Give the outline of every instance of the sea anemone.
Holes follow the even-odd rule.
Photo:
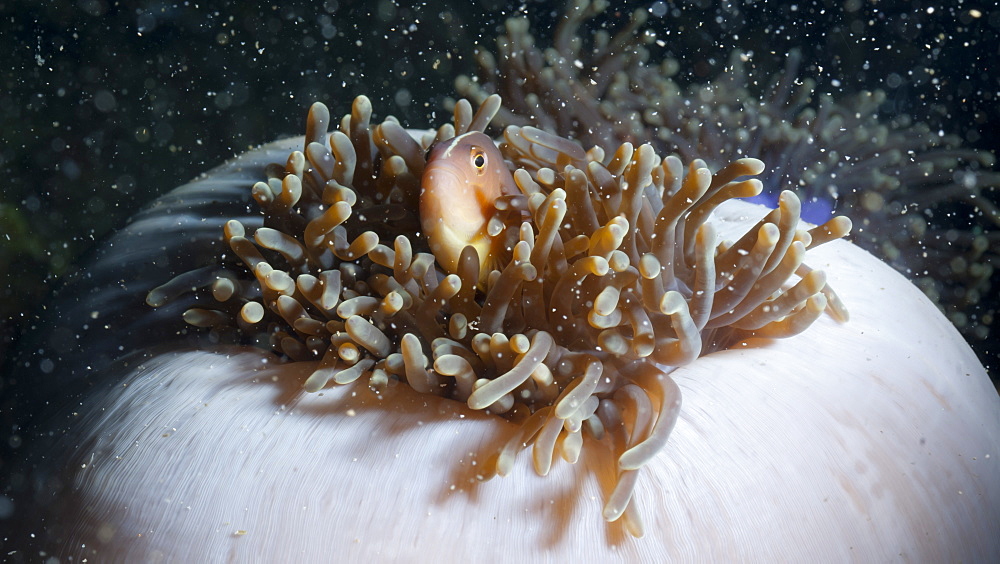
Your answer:
[[[659,158],[649,145],[623,144],[612,153],[596,147],[587,152],[573,142],[531,127],[507,127],[499,151],[481,131],[501,106],[498,96],[488,97],[474,116],[467,101],[456,104],[455,121],[416,141],[393,119],[372,126],[370,101],[359,96],[338,130],[328,135],[329,111],[320,103],[310,108],[304,146],[253,186],[253,196],[264,212],[264,224],[250,235],[238,220],[227,223],[224,236],[235,260],[181,275],[148,294],[149,305],[162,306],[182,292],[198,287],[218,305],[187,309],[183,317],[194,326],[236,328],[291,359],[320,361],[304,385],[307,392],[365,377],[374,390],[383,390],[391,381],[402,381],[418,392],[444,396],[520,423],[520,431],[497,453],[496,473],[509,474],[515,453],[530,444],[535,471],[546,476],[558,456],[572,463],[579,458],[585,432],[597,439],[608,437],[618,462],[619,479],[602,512],[609,522],[626,515],[629,531],[641,537],[643,528],[630,502],[638,471],[665,446],[682,401],[669,371],[746,339],[789,337],[807,328],[831,302],[831,313],[846,320],[846,311],[825,283],[825,275],[802,264],[808,248],[846,235],[851,223],[841,216],[813,229],[799,229],[799,201],[791,191],[781,195],[780,206],[734,243],[720,244],[708,220],[713,210],[727,199],[758,195],[763,162],[743,158],[712,174],[699,160],[685,168],[677,157]],[[416,232],[415,199],[422,213],[425,239]],[[436,143],[426,167],[422,155]],[[506,262],[491,256],[506,250]]]
[[[835,322],[829,315],[792,339],[771,339],[793,329],[779,325],[775,334],[722,326],[671,338],[668,349],[720,348],[669,372],[638,354],[629,319],[615,326],[628,346],[614,349],[588,333],[589,311],[604,300],[597,295],[574,325],[575,349],[560,343],[566,330],[548,329],[550,346],[567,356],[587,344],[602,367],[595,418],[550,416],[559,406],[539,407],[537,386],[505,412],[503,396],[485,409],[471,409],[459,378],[437,375],[445,387],[417,390],[431,371],[409,371],[361,346],[352,365],[323,362],[314,333],[302,330],[319,326],[289,313],[280,275],[307,275],[295,268],[296,247],[263,225],[281,225],[296,239],[323,218],[306,206],[315,172],[334,178],[348,172],[342,156],[355,152],[351,182],[324,182],[324,190],[345,196],[348,187],[367,184],[385,194],[381,200],[364,200],[373,191],[356,191],[350,217],[326,233],[327,246],[342,276],[337,305],[370,296],[359,283],[380,273],[397,280],[394,261],[376,243],[364,257],[349,252],[368,231],[363,213],[393,219],[378,229],[414,230],[418,180],[398,147],[410,145],[391,119],[371,127],[364,98],[325,143],[322,106],[314,106],[307,136],[260,147],[159,199],[103,245],[81,277],[49,309],[47,337],[72,327],[81,356],[61,355],[33,382],[34,406],[49,403],[53,411],[36,418],[9,558],[55,556],[118,559],[287,559],[290,555],[312,561],[336,553],[345,559],[488,558],[500,554],[562,559],[584,553],[593,559],[881,559],[918,554],[936,560],[986,559],[1000,550],[992,526],[1000,506],[1000,475],[994,457],[1000,445],[1000,401],[966,344],[914,287],[871,256],[841,240],[808,251],[852,308],[851,322]],[[785,236],[787,197],[776,212],[736,201],[724,201],[703,219],[701,203],[666,199],[681,208],[674,235],[678,312],[725,319],[709,312],[743,284],[744,269],[714,295],[713,307],[695,308],[698,273],[678,272],[720,265],[717,282],[732,255],[761,257],[760,242]],[[534,182],[540,190],[526,198],[533,232],[553,234],[550,256],[558,251],[563,229],[584,229],[587,206],[570,205],[576,173],[565,177],[531,163],[560,161],[586,178],[598,165],[627,179],[646,179],[634,169],[655,154],[641,147],[611,168],[594,152],[535,129],[508,129],[503,155],[518,155],[519,187]],[[467,261],[461,275],[443,275],[415,245],[408,269],[417,290],[393,288],[368,313],[354,313],[375,326],[391,291],[415,301],[386,316],[382,335],[415,334],[424,357],[424,331],[448,331],[448,353],[483,364],[484,375],[527,361],[540,329],[524,346],[515,332],[499,351],[480,356],[467,322],[465,337],[452,336],[462,326],[438,313],[456,302],[446,297],[424,320],[416,312],[450,276],[459,276],[460,288],[476,287],[477,271]],[[713,186],[712,177],[755,190],[754,180],[713,176],[702,167],[664,183],[664,194]],[[607,276],[620,280],[611,263],[630,265],[631,244],[644,250],[648,240],[613,231],[599,243],[609,247]],[[503,276],[533,258],[519,251],[473,300],[482,316],[491,295],[508,287]],[[556,456],[579,455],[577,464],[552,464],[546,477],[532,475],[530,464],[503,464],[533,438],[533,462],[547,466]],[[664,447],[643,454],[640,472],[622,469],[626,451],[674,426]],[[608,527],[590,506],[632,495],[622,519]],[[536,219],[560,189],[567,212],[555,231]],[[443,139],[483,122],[461,103],[456,124],[431,135]],[[372,360],[359,379],[317,393],[302,393]],[[325,293],[306,291],[294,300],[317,321]],[[224,342],[258,341],[288,357],[302,353],[309,362],[281,362],[269,351]],[[549,367],[553,383],[571,393],[587,383]],[[796,229],[785,256],[823,238]],[[568,264],[590,257],[591,246],[561,244]],[[511,302],[501,323],[524,321],[532,311]],[[677,164],[669,157],[649,168],[649,185]],[[805,298],[806,305],[793,320],[817,315],[824,297]],[[684,408],[663,414],[662,405],[684,393]],[[637,305],[646,291],[642,268],[634,281]],[[259,303],[260,321],[242,318],[247,304]],[[184,329],[184,317],[213,329],[207,332]],[[365,163],[354,139],[372,139]],[[505,467],[516,480],[484,480]],[[719,250],[707,234],[738,242]],[[602,388],[635,377],[611,396]],[[607,200],[627,206],[629,190]],[[429,265],[421,277],[412,277],[415,262]],[[574,419],[587,431],[575,434],[565,427]],[[646,522],[642,540],[625,536]],[[606,441],[591,437],[591,427],[603,427]],[[756,162],[741,164],[736,173],[760,169]],[[192,272],[157,288],[170,275]],[[654,341],[666,324],[652,324]],[[519,227],[516,246],[529,241]],[[587,447],[573,450],[574,435]]]
[[[532,124],[583,143],[607,146],[638,139],[652,144],[658,152],[679,154],[686,161],[701,157],[712,169],[746,156],[758,157],[770,167],[761,176],[764,189],[756,201],[774,206],[783,190],[795,190],[801,199],[803,218],[820,224],[835,212],[849,215],[857,225],[851,239],[915,281],[985,356],[1000,339],[990,338],[997,308],[996,292],[1000,243],[1000,210],[997,200],[1000,177],[993,154],[963,147],[958,136],[942,134],[903,115],[884,121],[879,114],[887,95],[879,89],[838,97],[817,91],[817,81],[801,75],[801,52],[795,48],[786,54],[784,68],[768,75],[747,52],[732,51],[722,73],[706,82],[682,86],[675,79],[681,65],[674,59],[653,60],[650,45],[664,40],[645,28],[650,11],[638,8],[613,35],[604,29],[585,35],[579,29],[606,9],[606,1],[570,1],[554,32],[551,47],[539,46],[525,17],[506,21],[506,33],[497,39],[496,56],[483,47],[477,53],[480,73],[456,79],[457,92],[476,102],[498,92],[509,104],[496,118],[500,126]],[[756,84],[767,85],[761,93],[753,91]]]

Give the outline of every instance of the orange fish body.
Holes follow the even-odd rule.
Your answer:
[[[482,132],[473,131],[439,143],[431,150],[422,178],[422,187],[419,201],[421,225],[431,250],[441,267],[449,273],[457,273],[460,254],[465,247],[471,245],[476,249],[480,260],[480,284],[484,281],[489,272],[500,265],[509,252],[503,232],[491,236],[488,231],[489,220],[497,213],[495,202],[499,197],[520,194],[499,150],[491,139]]]

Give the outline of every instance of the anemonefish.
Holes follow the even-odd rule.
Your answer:
[[[449,273],[457,273],[459,258],[464,248],[471,245],[478,253],[480,264],[480,284],[484,282],[490,271],[500,267],[510,252],[496,203],[502,196],[514,196],[521,193],[505,163],[503,156],[490,137],[479,131],[472,131],[436,144],[430,151],[422,178],[419,211],[422,229],[429,243],[430,249],[442,268]]]

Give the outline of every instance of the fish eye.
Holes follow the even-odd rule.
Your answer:
[[[486,165],[486,158],[485,153],[479,150],[474,150],[472,154],[472,162],[475,167],[480,170],[484,169]]]

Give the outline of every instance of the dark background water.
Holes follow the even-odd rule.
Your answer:
[[[345,113],[356,94],[371,97],[377,116],[396,115],[409,127],[423,127],[447,120],[444,101],[453,94],[454,77],[474,71],[473,51],[479,44],[493,51],[506,17],[528,15],[539,43],[546,43],[563,5],[549,2],[427,2],[415,9],[384,1],[285,2],[255,6],[242,2],[13,2],[0,0],[0,167],[4,181],[0,199],[0,361],[13,350],[19,335],[30,329],[51,288],[87,256],[87,250],[149,200],[255,145],[301,132],[306,109],[315,100],[325,101],[336,116]],[[1000,8],[970,2],[953,8],[927,2],[868,3],[857,0],[830,2],[819,0],[795,3],[618,2],[589,28],[620,25],[635,7],[650,7],[650,26],[664,42],[653,57],[671,56],[681,60],[680,82],[702,82],[719,72],[733,48],[753,52],[755,64],[778,73],[790,48],[803,50],[802,75],[817,79],[820,90],[840,95],[878,87],[889,93],[882,115],[908,114],[945,132],[961,135],[967,145],[995,152],[999,147],[998,78],[989,65],[999,54]],[[989,343],[973,343],[994,375],[1000,363]]]

